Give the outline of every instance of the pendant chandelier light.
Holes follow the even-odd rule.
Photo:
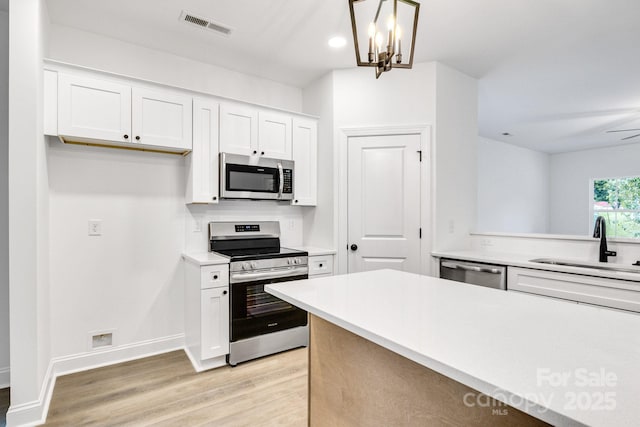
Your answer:
[[[419,11],[419,3],[411,0],[349,0],[351,20],[357,62],[357,66],[376,67],[376,79],[384,72],[389,71],[393,68],[412,68]],[[409,52],[408,59],[403,54],[403,48]]]

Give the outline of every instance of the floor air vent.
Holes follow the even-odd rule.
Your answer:
[[[207,29],[220,35],[228,36],[232,33],[232,29],[228,27],[214,21],[201,17],[195,15],[189,12],[183,10],[180,16],[180,21],[182,21],[199,27],[205,29]]]

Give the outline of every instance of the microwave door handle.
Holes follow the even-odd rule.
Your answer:
[[[279,179],[279,191],[278,198],[281,199],[282,197],[283,192],[284,188],[284,177],[283,168],[281,163],[278,163]]]

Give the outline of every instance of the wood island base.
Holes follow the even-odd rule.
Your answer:
[[[310,314],[309,375],[309,426],[430,426],[434,425],[475,426],[544,426],[549,425],[540,420],[480,393],[462,384],[320,318]]]

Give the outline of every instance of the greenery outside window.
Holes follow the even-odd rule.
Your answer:
[[[597,216],[603,216],[606,220],[607,236],[623,238],[640,238],[640,176],[599,179],[592,180],[593,202],[591,208],[592,228]]]

